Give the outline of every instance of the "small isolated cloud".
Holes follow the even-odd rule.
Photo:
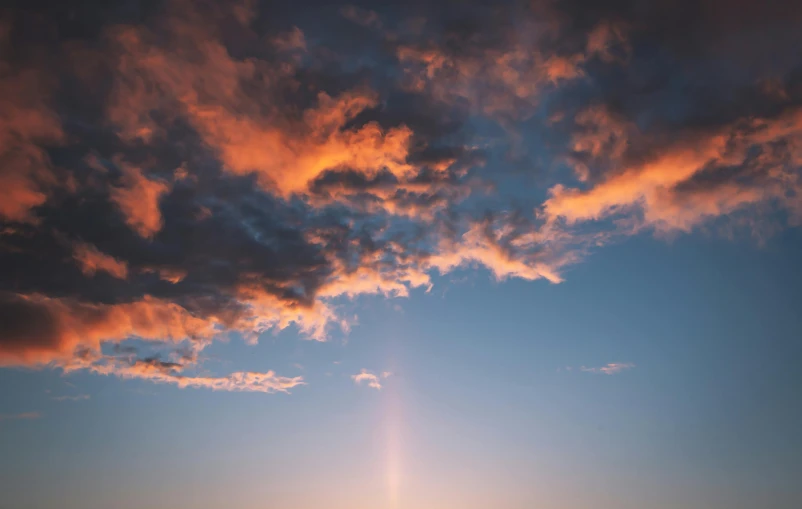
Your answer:
[[[360,373],[352,376],[351,377],[358,386],[364,382],[368,385],[367,386],[378,390],[382,390],[381,379],[388,378],[392,374],[386,371],[381,373],[379,376],[365,369],[362,369]]]
[[[94,246],[90,244],[82,242],[75,242],[73,250],[73,257],[78,264],[82,273],[87,276],[93,276],[98,272],[105,272],[114,277],[120,279],[127,279],[128,269],[127,263],[120,261],[115,258],[100,251]]]
[[[71,395],[57,396],[52,398],[53,400],[58,401],[81,401],[90,399],[90,395],[86,394],[78,394],[80,395],[69,396]]]
[[[580,371],[596,374],[614,375],[620,373],[625,370],[631,369],[635,367],[635,364],[631,363],[608,363],[607,365],[599,367],[591,367],[581,366]]]
[[[362,8],[352,5],[348,5],[340,9],[340,11],[343,17],[359,25],[369,28],[381,29],[382,23],[379,15],[374,11]]]
[[[25,413],[11,414],[0,414],[0,422],[4,421],[15,420],[29,420],[41,418],[41,414],[38,412],[23,412]]]

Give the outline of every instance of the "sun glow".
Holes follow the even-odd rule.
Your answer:
[[[386,478],[389,509],[399,509],[399,499],[402,480],[402,457],[401,444],[402,440],[401,425],[402,414],[401,409],[401,403],[394,386],[387,389],[387,397],[385,405],[385,421],[384,425],[386,445]]]

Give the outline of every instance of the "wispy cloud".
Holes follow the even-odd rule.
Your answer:
[[[635,368],[635,364],[631,363],[608,363],[607,365],[599,367],[589,367],[583,366],[579,369],[584,372],[596,374],[613,375],[618,374],[626,370]]]
[[[37,412],[23,412],[25,413],[11,414],[0,414],[0,422],[4,421],[15,420],[28,420],[37,419],[41,417],[41,413]]]
[[[375,374],[363,368],[360,373],[351,376],[351,377],[357,385],[361,385],[364,381],[368,387],[380,390],[382,389],[381,379],[385,379],[392,375],[391,373],[386,371],[381,373],[380,375]]]
[[[156,383],[174,384],[181,388],[203,388],[218,391],[275,393],[280,392],[286,393],[294,387],[305,384],[302,376],[286,377],[278,375],[273,371],[261,372],[235,372],[222,377],[202,376],[192,376],[185,374],[185,370],[195,365],[193,360],[187,360],[184,364],[176,362],[162,361],[155,357],[139,358],[134,355],[127,357],[118,357],[103,355],[93,358],[90,353],[85,359],[65,367],[65,371],[80,370],[84,369],[97,374],[116,376],[123,379],[134,379],[145,380]]]

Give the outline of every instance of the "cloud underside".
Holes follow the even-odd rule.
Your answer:
[[[254,342],[265,331],[295,326],[303,336],[321,341],[353,325],[344,307],[358,296],[403,297],[432,288],[434,275],[481,267],[497,279],[563,281],[566,266],[582,261],[593,250],[636,234],[674,235],[703,229],[731,235],[744,229],[762,241],[779,228],[802,222],[802,65],[795,51],[802,8],[777,10],[772,2],[729,10],[715,2],[591,3],[465,4],[458,10],[413,4],[401,18],[348,5],[322,6],[327,24],[311,24],[302,14],[255,2],[220,3],[173,0],[147,8],[136,20],[112,7],[52,18],[7,10],[0,25],[0,50],[10,57],[0,65],[0,239],[0,366],[57,367],[215,390],[283,392],[304,382],[301,377],[282,377],[271,371],[201,376],[202,350],[233,331]],[[160,350],[156,357],[127,346],[132,339]],[[379,376],[362,373],[353,379],[380,389]],[[682,34],[668,21],[688,19]]]

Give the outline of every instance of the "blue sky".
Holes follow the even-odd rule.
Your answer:
[[[777,2],[548,1],[320,2],[129,0],[122,2],[52,2],[36,8],[19,3],[0,13],[0,428],[0,508],[485,509],[706,509],[797,508],[802,506],[802,406],[797,389],[802,386],[802,232],[802,10]]]
[[[407,299],[366,299],[360,321],[344,344],[302,341],[291,331],[263,338],[256,347],[235,340],[219,347],[236,369],[296,369],[308,376],[308,384],[281,395],[216,393],[80,374],[64,376],[55,373],[3,370],[3,408],[7,413],[40,411],[40,419],[2,422],[3,492],[9,506],[118,507],[215,507],[228,502],[244,507],[386,507],[387,418],[393,414],[403,437],[399,507],[481,507],[490,502],[511,507],[682,507],[692,504],[718,508],[752,507],[756,502],[791,508],[799,501],[799,427],[802,411],[794,392],[799,385],[800,317],[788,303],[800,298],[800,275],[795,264],[801,248],[799,234],[788,234],[762,248],[694,235],[669,244],[646,238],[605,250],[571,273],[565,284],[494,282],[484,273],[471,273],[465,282],[441,280],[430,293],[417,292]],[[394,371],[381,391],[354,385],[349,376],[363,368]],[[613,376],[580,371],[581,366],[595,367],[625,361],[635,366]],[[53,401],[54,395],[89,395],[82,401]]]

